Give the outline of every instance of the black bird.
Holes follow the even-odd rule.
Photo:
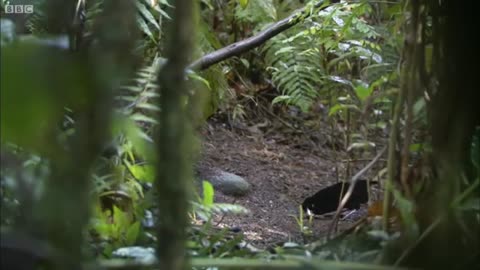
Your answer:
[[[303,211],[309,210],[313,213],[319,215],[331,212],[336,211],[338,207],[340,199],[340,194],[343,199],[343,197],[347,191],[351,183],[344,183],[343,192],[342,191],[342,183],[340,182],[322,189],[313,195],[305,199],[302,205]],[[368,202],[368,188],[366,180],[358,180],[354,188],[353,192],[351,196],[345,205],[344,209],[359,209],[360,205]]]

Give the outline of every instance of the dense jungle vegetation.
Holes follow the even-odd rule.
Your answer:
[[[433,0],[67,0],[1,0],[1,128],[1,167],[0,174],[1,218],[1,269],[425,269],[480,269],[480,110],[476,78],[475,19],[473,1]],[[216,165],[241,175],[234,175],[212,168]],[[328,185],[333,187],[314,196],[308,197]],[[356,191],[367,183],[364,197]],[[227,176],[237,185],[222,179]]]

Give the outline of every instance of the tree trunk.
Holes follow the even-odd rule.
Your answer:
[[[425,10],[424,15],[432,15],[434,56],[431,90],[431,101],[428,106],[430,118],[430,131],[432,142],[435,178],[428,187],[428,194],[425,199],[417,202],[417,221],[423,237],[404,242],[401,250],[412,250],[402,263],[424,269],[468,269],[478,266],[478,252],[480,241],[480,234],[477,229],[469,230],[464,229],[473,225],[466,223],[464,213],[453,207],[458,201],[466,187],[462,182],[471,164],[470,153],[472,138],[476,125],[480,124],[480,107],[476,95],[477,89],[474,71],[475,62],[473,57],[476,53],[472,35],[476,30],[475,10],[472,5],[462,1],[446,0],[448,1],[414,0],[411,5],[419,10]],[[413,54],[405,57],[411,57],[416,61],[425,56]],[[420,35],[414,35],[415,41]],[[421,80],[417,76],[414,80]]]
[[[161,112],[159,117],[160,129],[157,143],[158,165],[158,172],[156,182],[157,186],[160,217],[158,228],[158,244],[157,253],[161,269],[177,270],[189,268],[185,258],[186,230],[188,225],[189,191],[191,184],[192,173],[191,158],[191,129],[188,122],[187,111],[185,104],[185,98],[187,94],[186,68],[190,60],[189,56],[193,49],[192,43],[195,33],[193,29],[193,0],[178,0],[173,2],[173,20],[170,24],[167,35],[169,39],[166,46],[167,62],[160,71],[158,80],[160,88],[160,104]]]

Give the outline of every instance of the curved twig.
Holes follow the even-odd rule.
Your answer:
[[[330,239],[331,234],[335,225],[338,221],[340,214],[340,213],[351,196],[353,192],[356,183],[360,177],[361,176],[369,170],[380,158],[385,152],[387,148],[388,147],[384,147],[376,156],[374,159],[355,175],[352,177],[350,185],[345,195],[342,199],[338,207],[333,220],[329,227],[327,238]]]

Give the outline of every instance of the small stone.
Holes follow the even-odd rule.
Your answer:
[[[218,190],[226,195],[233,196],[243,196],[249,192],[250,188],[250,184],[243,178],[235,174],[231,173],[218,169],[211,169],[207,170],[201,170],[198,174],[201,180],[206,180],[210,182],[216,190]]]

